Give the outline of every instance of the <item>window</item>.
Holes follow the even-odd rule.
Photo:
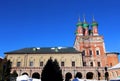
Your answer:
[[[93,62],[90,62],[90,66],[93,66]]]
[[[43,61],[41,61],[40,64],[40,66],[43,66]]]
[[[75,61],[72,61],[72,65],[74,68],[75,64]]]
[[[92,56],[92,50],[89,50],[90,56]]]
[[[100,62],[97,62],[99,68],[101,66]]]
[[[110,63],[110,66],[112,66],[112,63]]]
[[[82,53],[83,56],[85,56],[85,50],[83,50]]]
[[[29,66],[33,66],[33,61],[30,61]]]
[[[17,62],[17,67],[20,67],[21,66],[21,62]]]
[[[62,60],[61,65],[62,66],[64,66],[64,62]]]
[[[96,55],[100,55],[99,50],[96,50]]]
[[[86,62],[83,62],[83,66],[86,66]]]

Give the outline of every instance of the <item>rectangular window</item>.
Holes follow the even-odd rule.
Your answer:
[[[41,68],[43,65],[43,61],[41,61],[40,64]]]
[[[96,55],[100,55],[99,50],[96,50]]]
[[[99,68],[101,66],[100,62],[97,62]]]
[[[33,61],[30,61],[29,66],[33,66]]]
[[[72,61],[72,66],[75,67],[75,61]]]
[[[62,66],[64,66],[64,62],[62,60],[61,65]]]
[[[89,50],[90,56],[92,56],[92,50]]]
[[[110,66],[112,66],[112,63],[110,63]]]
[[[93,62],[90,62],[90,66],[93,66]]]
[[[83,66],[86,66],[86,62],[83,62]]]
[[[21,62],[17,62],[17,67],[20,67],[21,66]]]

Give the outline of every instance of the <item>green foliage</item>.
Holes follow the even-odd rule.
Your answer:
[[[10,60],[7,60],[7,58],[4,58],[0,63],[0,80],[9,81],[10,77],[11,68],[11,64]]]
[[[15,77],[15,79],[18,75],[16,71],[15,69],[11,75],[11,77]]]
[[[51,57],[50,60],[49,58],[44,68],[43,69],[43,70],[41,74],[41,80],[44,81],[63,81],[62,72],[57,61],[58,60],[54,60],[54,62]]]

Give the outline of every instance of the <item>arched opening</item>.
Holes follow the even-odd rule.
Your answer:
[[[23,75],[27,75],[29,74],[25,72],[23,73],[21,74]]]
[[[36,72],[32,74],[32,78],[40,79],[40,74],[37,72]]]
[[[88,72],[86,75],[86,79],[93,79],[93,75],[95,75],[91,72]]]
[[[72,79],[72,75],[69,71],[68,73],[66,73],[65,77],[65,81],[70,81],[71,77]]]
[[[81,79],[82,77],[82,73],[81,72],[77,72],[75,78],[77,77]]]

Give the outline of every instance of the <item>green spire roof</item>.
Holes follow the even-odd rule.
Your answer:
[[[96,22],[92,22],[92,28],[94,26],[98,26],[98,23]]]
[[[98,24],[95,20],[94,15],[93,17],[92,28],[94,26],[98,26]]]
[[[83,23],[79,21],[76,25],[78,28],[78,26],[82,26],[83,24]]]
[[[89,25],[86,21],[85,16],[83,16],[84,20],[83,25],[84,28],[89,27]]]
[[[84,22],[83,25],[84,28],[89,27],[89,24],[86,22]]]
[[[80,20],[80,16],[78,19],[78,23],[76,24],[77,28],[78,26],[82,26],[83,24]]]

